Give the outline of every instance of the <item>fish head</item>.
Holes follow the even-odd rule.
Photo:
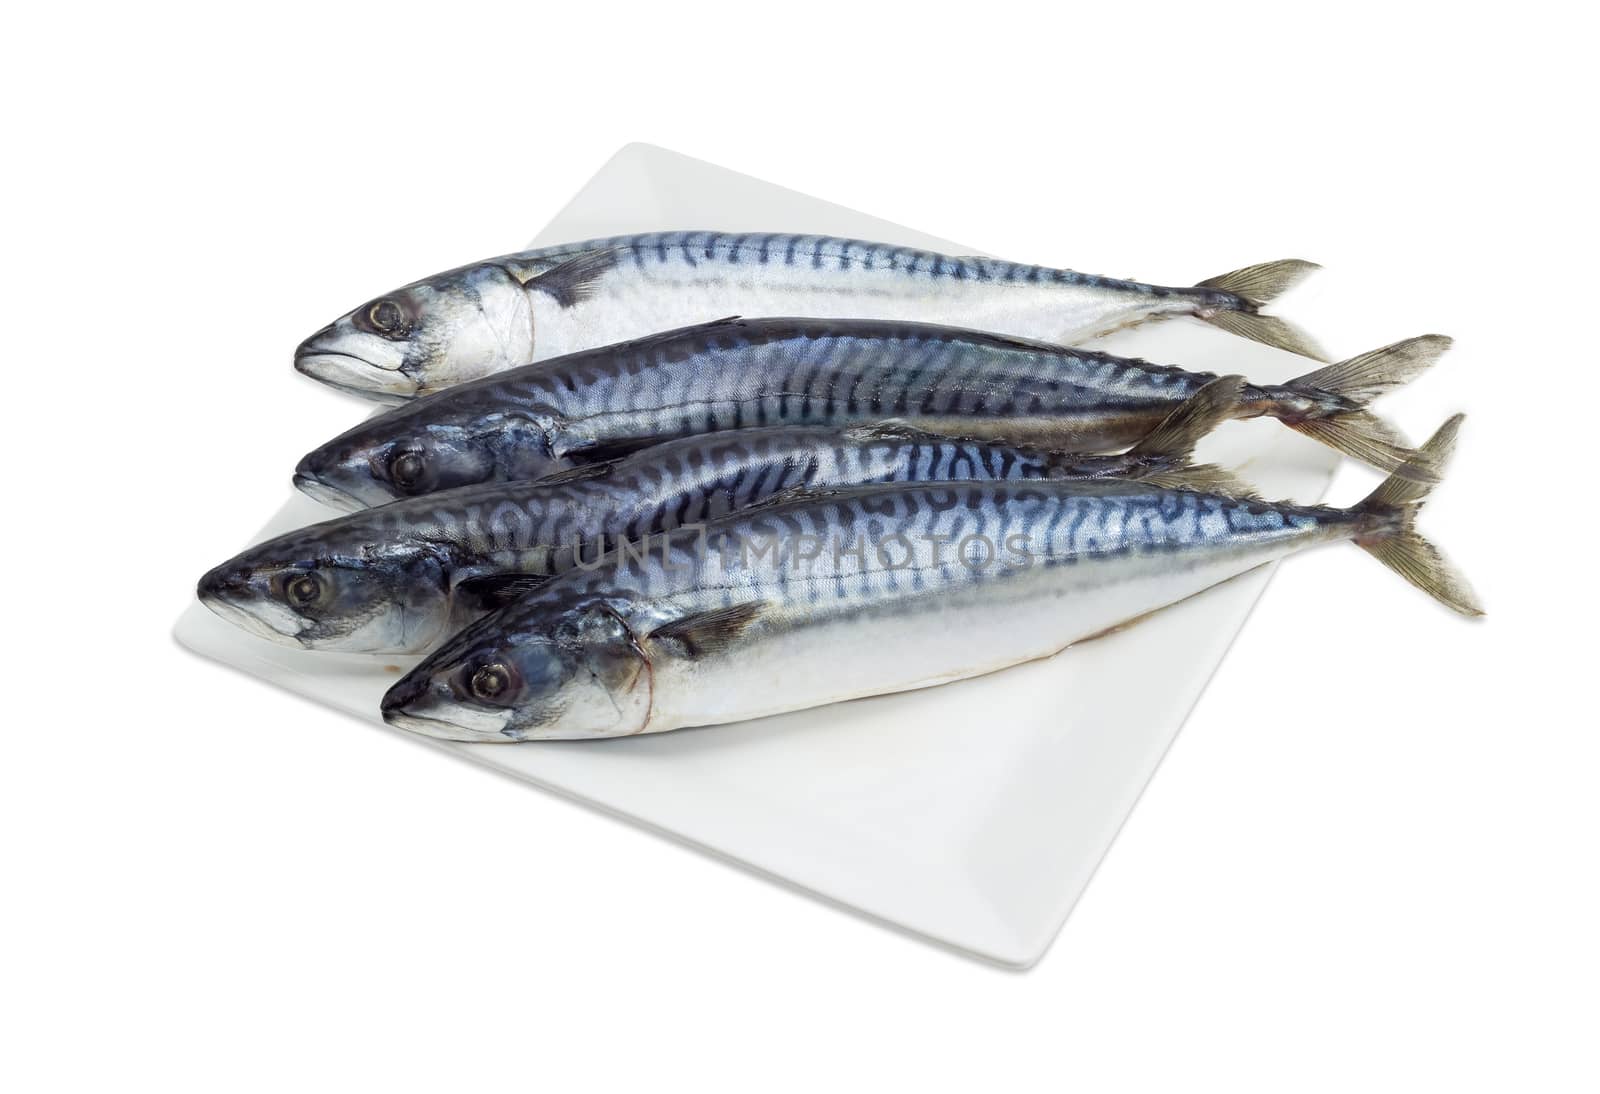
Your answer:
[[[304,340],[294,352],[296,369],[334,387],[375,398],[400,401],[531,361],[533,357],[532,309],[521,282],[507,266],[493,262],[455,269],[402,287],[361,305]]]
[[[454,407],[454,391],[376,416],[306,454],[295,468],[294,484],[320,502],[347,511],[479,483],[537,478],[572,465],[571,461],[553,456],[541,423]]]
[[[212,611],[262,638],[305,649],[369,653],[405,653],[423,650],[447,634],[452,620],[452,601],[443,553],[424,542],[381,537],[377,531],[354,529],[323,531],[337,521],[266,541],[207,572],[198,582],[197,597]]]
[[[392,687],[382,701],[383,717],[391,724],[432,737],[460,741],[494,742],[615,737],[641,732],[648,723],[651,704],[651,666],[621,615],[601,601],[555,607],[544,594],[537,593],[464,629]]]

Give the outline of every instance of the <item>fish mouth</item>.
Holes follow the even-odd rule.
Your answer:
[[[328,483],[300,472],[296,472],[293,477],[293,485],[311,498],[325,505],[343,512],[355,512],[369,507],[364,502],[354,495]]]
[[[466,717],[462,720],[450,720],[419,714],[390,703],[386,697],[382,707],[382,715],[386,724],[438,740],[474,743],[510,743],[518,740],[507,731],[513,713],[509,710],[496,712],[459,710],[457,714]]]
[[[385,723],[434,739],[471,742],[503,742],[516,739],[508,732],[514,713],[511,709],[486,710],[449,701],[440,694],[440,687],[431,676],[415,671],[393,684],[379,703]],[[439,716],[448,712],[449,718]]]
[[[303,650],[310,647],[296,634],[286,633],[275,628],[264,619],[231,600],[224,592],[202,590],[197,594],[200,602],[218,616],[261,638],[283,645]]]
[[[391,368],[348,353],[304,345],[295,352],[294,367],[301,373],[337,389],[369,398],[381,397],[401,402],[418,394],[418,383],[397,366]]]

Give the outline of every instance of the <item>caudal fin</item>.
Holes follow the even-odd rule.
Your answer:
[[[1438,472],[1398,430],[1365,407],[1370,400],[1415,378],[1438,360],[1453,344],[1448,336],[1430,334],[1397,342],[1302,375],[1283,386],[1291,397],[1308,396],[1325,404],[1321,411],[1312,415],[1284,419],[1291,428],[1360,461],[1389,472],[1403,472],[1421,482],[1437,482]]]
[[[1451,609],[1468,616],[1479,616],[1485,613],[1467,580],[1436,547],[1415,530],[1415,519],[1435,483],[1402,473],[1403,467],[1380,484],[1356,509],[1364,516],[1365,524],[1354,542],[1400,576]],[[1442,470],[1452,451],[1464,416],[1459,414],[1446,421],[1418,451],[1435,475]]]
[[[1221,308],[1201,313],[1201,317],[1211,324],[1236,335],[1320,361],[1328,359],[1323,349],[1308,335],[1281,318],[1262,314],[1259,310],[1320,267],[1314,262],[1292,259],[1253,265],[1199,282],[1196,287],[1228,293],[1238,299],[1240,306],[1236,308]]]

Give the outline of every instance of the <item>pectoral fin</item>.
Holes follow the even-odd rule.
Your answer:
[[[541,290],[552,296],[563,307],[571,307],[591,295],[599,278],[616,265],[618,258],[614,250],[599,250],[581,254],[532,279],[528,284],[529,288]]]
[[[539,478],[536,482],[541,486],[563,485],[582,481],[606,478],[614,472],[618,461],[613,459],[577,465]]]
[[[469,604],[485,611],[497,610],[517,600],[536,589],[551,578],[547,575],[520,573],[505,573],[469,578],[459,583],[455,588],[456,594],[466,598]]]
[[[762,605],[758,603],[746,603],[712,610],[685,617],[666,624],[649,635],[649,641],[676,641],[683,645],[692,658],[728,649],[760,613]]]

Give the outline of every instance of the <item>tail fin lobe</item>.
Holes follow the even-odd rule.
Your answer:
[[[1254,312],[1231,310],[1219,310],[1202,317],[1210,324],[1237,336],[1319,361],[1328,361],[1327,353],[1313,338],[1290,323],[1277,317]]]
[[[1259,308],[1271,302],[1321,267],[1317,263],[1296,259],[1289,259],[1257,264],[1236,270],[1199,282],[1196,287],[1212,289],[1238,296],[1251,306]]]
[[[1296,431],[1359,461],[1385,471],[1420,476],[1419,482],[1437,482],[1437,472],[1425,461],[1416,459],[1417,453],[1401,433],[1377,415],[1365,409],[1356,409],[1331,416],[1286,423]]]
[[[1422,483],[1438,482],[1438,473],[1432,462],[1413,449],[1403,434],[1365,407],[1365,403],[1415,378],[1434,364],[1450,347],[1453,341],[1444,335],[1424,335],[1388,345],[1296,377],[1278,390],[1290,395],[1324,400],[1331,405],[1321,414],[1285,421],[1290,427],[1353,458],[1389,472],[1402,471]]]
[[[1405,474],[1404,466],[1386,479],[1356,508],[1370,520],[1371,528],[1357,535],[1355,542],[1391,570],[1444,605],[1464,615],[1481,616],[1485,612],[1466,578],[1415,527],[1415,519],[1434,484]],[[1448,460],[1464,416],[1459,414],[1447,420],[1417,452],[1437,474]]]
[[[1314,388],[1321,392],[1340,396],[1363,404],[1412,380],[1430,367],[1451,347],[1453,340],[1445,335],[1429,334],[1396,342],[1297,377],[1289,383],[1293,386]]]

